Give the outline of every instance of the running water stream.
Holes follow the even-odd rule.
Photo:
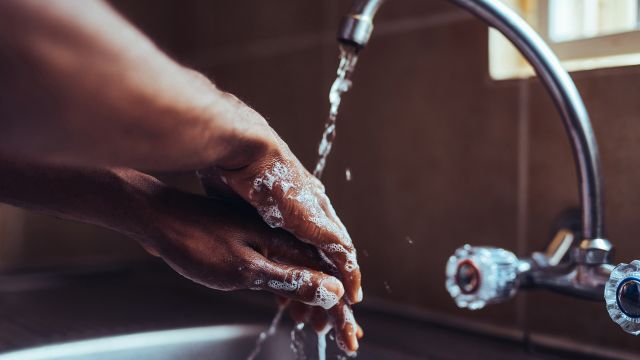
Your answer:
[[[318,149],[318,153],[319,157],[313,172],[313,175],[321,179],[326,164],[327,158],[331,150],[336,134],[336,121],[341,100],[343,94],[351,88],[352,83],[350,79],[352,73],[355,68],[358,59],[357,54],[354,48],[350,46],[340,46],[340,60],[337,72],[337,76],[331,87],[329,94],[329,98],[330,106],[329,115],[325,124],[325,128]]]
[[[340,45],[340,59],[337,71],[337,76],[331,87],[329,94],[329,99],[330,107],[324,130],[318,149],[318,159],[312,175],[320,180],[326,165],[327,158],[331,150],[336,134],[336,121],[341,100],[343,94],[347,92],[351,87],[352,83],[350,78],[358,59],[355,47]],[[271,323],[269,329],[259,335],[254,349],[246,360],[254,360],[259,354],[263,344],[270,336],[274,335],[284,312],[288,306],[289,302],[285,302],[279,309]],[[295,327],[292,331],[292,349],[299,360],[304,360],[304,344],[299,340],[296,341],[296,332],[302,332],[303,327]],[[320,360],[326,359],[326,335],[330,329],[325,330],[327,331],[318,332],[318,356]]]
[[[327,333],[331,330],[331,326],[327,326],[326,328],[320,331],[317,331],[317,336],[318,356],[318,360],[326,360],[326,337]]]
[[[291,343],[290,347],[294,354],[296,360],[307,360],[305,353],[305,347],[304,349],[305,342],[304,323],[297,323],[291,331]]]
[[[253,350],[247,358],[247,360],[252,360],[256,359],[260,352],[264,343],[269,337],[274,335],[280,322],[283,315],[290,301],[288,301],[281,304],[269,327],[266,331],[261,332],[257,338],[255,346]]]
[[[336,122],[339,108],[343,94],[347,92],[352,87],[351,75],[355,68],[358,57],[354,47],[340,45],[340,60],[337,72],[337,76],[330,89],[329,96],[330,107],[324,130],[318,149],[318,159],[312,174],[320,180],[325,169],[327,158],[331,151],[336,135]],[[318,360],[326,360],[326,335],[331,328],[327,329],[317,333],[318,339]]]

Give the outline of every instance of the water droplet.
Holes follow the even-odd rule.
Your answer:
[[[386,292],[387,290],[387,293],[392,293],[391,287],[390,286],[388,282],[386,281],[383,282]]]
[[[364,257],[369,257],[369,254],[367,250],[365,248],[364,250],[363,248],[362,253]]]
[[[348,168],[346,168],[345,171],[345,175],[346,181],[351,181],[352,179],[352,174],[350,169]]]
[[[413,239],[409,236],[406,236],[405,239],[410,245],[413,245],[414,243]]]
[[[305,360],[307,359],[304,346],[305,344],[305,334],[303,330],[304,328],[304,323],[298,323],[292,330],[290,334],[291,340],[290,348],[294,354],[294,358],[297,360]]]

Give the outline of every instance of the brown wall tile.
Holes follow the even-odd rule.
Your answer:
[[[277,54],[264,58],[253,58],[241,59],[231,64],[220,65],[206,70],[220,87],[234,94],[263,115],[305,165],[308,169],[315,163],[317,147],[322,131],[327,109],[328,85],[323,82],[323,47],[317,43],[314,47],[294,53]]]
[[[109,0],[109,3],[127,19],[148,36],[163,50],[174,56],[181,54],[186,49],[192,47],[192,31],[189,26],[193,11],[192,1],[168,0],[138,0],[134,1],[122,0]]]
[[[394,21],[406,21],[407,19],[418,18],[426,16],[435,16],[453,11],[459,11],[458,7],[445,0],[387,0],[382,6],[376,18],[376,25],[379,24]],[[333,14],[335,18],[339,19],[342,15],[346,14],[354,1],[334,0],[327,1],[333,9]]]
[[[295,0],[265,1],[256,0],[218,1],[199,0],[195,2],[192,24],[197,35],[196,49],[199,51],[222,48],[247,43],[285,37],[293,37],[303,34],[314,34],[321,31],[323,24],[323,1],[299,1]]]
[[[68,221],[60,220],[50,216],[27,212],[24,220],[20,258],[20,263],[16,264],[21,267],[48,268],[58,267],[63,268],[87,266],[91,267],[112,264],[117,264],[135,261],[147,260],[151,258],[137,242],[117,233],[91,225]]]

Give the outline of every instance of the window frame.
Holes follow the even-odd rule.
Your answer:
[[[587,58],[596,58],[608,56],[616,56],[634,54],[640,54],[640,29],[633,30],[609,34],[599,35],[594,37],[556,42],[550,39],[549,32],[549,0],[538,0],[535,29],[555,53],[561,61],[566,60],[572,61]]]
[[[567,71],[577,71],[613,67],[640,65],[640,29],[623,32],[594,36],[596,37],[554,42],[549,35],[549,0],[500,0],[521,15],[543,39],[560,60]],[[528,63],[509,41],[495,29],[489,29],[489,72],[492,80],[506,80],[531,77],[536,75]]]

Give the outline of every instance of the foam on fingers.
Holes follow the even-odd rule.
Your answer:
[[[355,356],[359,346],[357,338],[358,326],[356,322],[351,309],[350,306],[343,302],[341,302],[336,307],[332,308],[329,312],[331,316],[336,335],[336,342],[339,348],[349,356]]]
[[[337,304],[344,294],[344,288],[341,282],[336,278],[313,270],[309,270],[302,268],[291,268],[287,269],[276,263],[265,262],[259,267],[261,268],[259,277],[252,280],[252,285],[256,288],[261,288],[312,306],[319,306],[325,309],[329,309]]]
[[[321,280],[316,289],[314,299],[310,302],[308,302],[309,305],[318,306],[328,310],[337,304],[341,297],[344,293],[344,289],[341,283],[336,278],[332,277],[328,277]]]

